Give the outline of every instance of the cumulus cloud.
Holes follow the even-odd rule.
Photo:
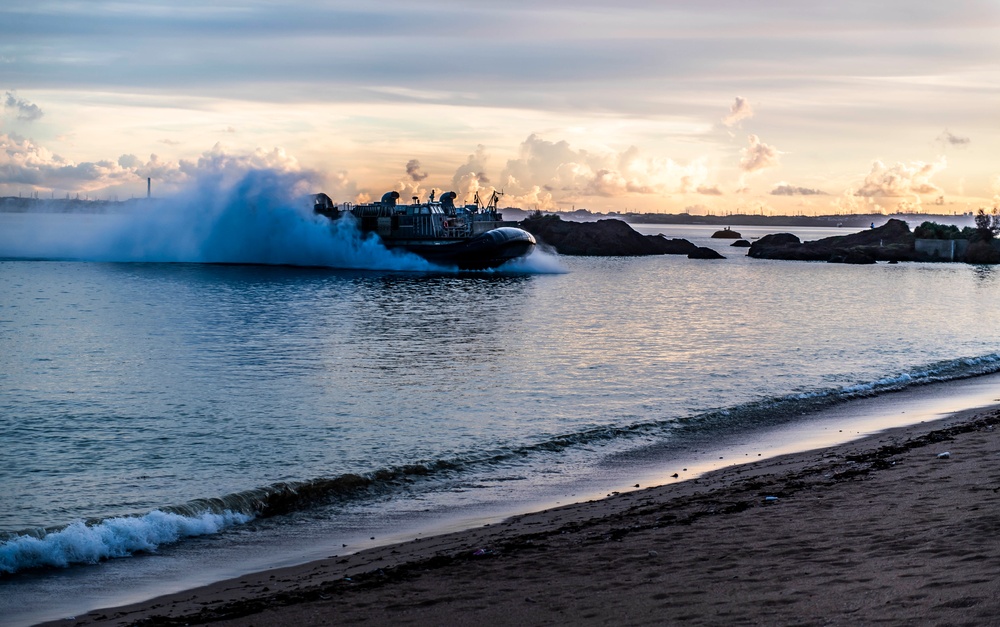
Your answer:
[[[505,205],[514,206],[525,208],[547,210],[557,210],[559,206],[552,194],[551,191],[545,190],[535,184],[534,186],[520,193],[507,193],[504,202]]]
[[[359,191],[358,183],[350,177],[346,170],[341,170],[325,176],[323,191],[326,193],[336,202],[350,201],[358,203],[370,202],[371,198],[370,195]]]
[[[932,176],[946,168],[948,162],[942,157],[933,163],[926,163],[917,161],[906,164],[898,162],[889,166],[878,160],[873,162],[870,171],[864,180],[864,184],[854,192],[857,196],[870,197],[918,197],[923,194],[940,194],[943,190],[931,181]]]
[[[877,211],[881,209],[874,203],[874,198],[862,198],[856,195],[855,189],[847,189],[843,195],[836,198],[830,203],[836,213],[842,213],[851,214],[871,210]]]
[[[428,177],[428,173],[421,172],[421,167],[420,162],[416,159],[410,159],[406,165],[406,172],[413,182],[418,182],[422,181]]]
[[[16,116],[18,120],[31,122],[39,119],[44,115],[42,109],[35,104],[23,99],[17,97],[14,93],[7,91],[5,95],[4,108],[16,111]]]
[[[490,178],[485,174],[489,157],[483,145],[478,145],[474,154],[468,156],[466,163],[457,168],[452,178],[453,191],[457,193],[460,201],[470,201],[476,192],[490,190]]]
[[[287,155],[283,149],[264,150],[259,148],[252,152],[232,153],[219,143],[195,160],[166,161],[153,154],[146,160],[130,154],[121,155],[116,161],[108,159],[89,162],[72,162],[28,140],[15,135],[0,134],[0,188],[26,185],[35,189],[64,190],[68,192],[91,192],[134,183],[141,179],[152,178],[160,187],[173,191],[186,182],[199,176],[213,176],[222,180],[236,180],[250,170],[268,170],[280,173],[296,173],[304,181],[319,180],[315,174],[303,169],[295,158]]]
[[[602,197],[606,198],[653,194],[692,193],[705,184],[707,168],[703,159],[685,165],[666,159],[644,156],[635,145],[621,152],[607,151],[596,152],[574,148],[565,140],[553,142],[532,134],[522,143],[519,158],[508,161],[500,177],[504,187],[516,195],[544,193],[554,202],[577,203],[588,197]]]
[[[752,117],[754,113],[750,104],[745,98],[737,96],[734,102],[730,107],[730,113],[722,119],[723,124],[728,127],[732,127],[744,119]]]
[[[826,193],[820,190],[802,187],[794,186],[787,183],[781,182],[774,187],[770,193],[772,195],[785,195],[789,196],[806,195],[825,195]]]
[[[72,191],[90,191],[107,187],[130,179],[135,176],[131,170],[114,161],[106,160],[91,162],[74,163],[55,154],[29,140],[16,135],[0,134],[0,185],[11,186],[30,186],[34,188],[56,189]]]
[[[741,151],[742,157],[740,162],[740,166],[743,171],[747,173],[753,173],[778,166],[780,152],[775,148],[760,141],[757,135],[752,134],[748,136],[749,146]]]

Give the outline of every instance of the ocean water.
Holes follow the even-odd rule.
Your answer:
[[[469,523],[478,516],[531,503],[578,499],[628,476],[630,467],[670,467],[671,460],[741,441],[767,429],[792,428],[826,407],[927,384],[1000,371],[1000,277],[994,269],[956,264],[844,265],[753,260],[699,226],[636,227],[716,247],[729,259],[702,262],[675,256],[635,258],[562,258],[540,251],[527,261],[495,272],[463,273],[388,253],[346,228],[314,219],[265,185],[253,220],[240,220],[248,202],[239,192],[207,213],[193,200],[144,216],[0,214],[0,613],[21,624],[131,600],[241,572],[359,548],[370,542]],[[807,239],[842,233],[842,229],[787,229]],[[751,238],[769,231],[735,227]],[[260,265],[214,265],[203,260]]]

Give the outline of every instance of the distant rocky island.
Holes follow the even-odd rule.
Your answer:
[[[767,235],[751,243],[740,238],[740,234],[727,228],[712,235],[719,239],[735,239],[732,247],[748,247],[747,256],[759,259],[810,261],[852,264],[873,264],[880,261],[894,263],[902,261],[967,261],[971,263],[999,263],[1000,256],[996,241],[984,233],[982,241],[969,246],[964,243],[951,245],[950,240],[919,239],[904,221],[892,218],[881,226],[843,235],[803,242],[795,234],[781,233]],[[710,248],[700,247],[684,239],[669,239],[661,235],[641,235],[622,220],[605,219],[594,222],[576,222],[562,219],[556,215],[534,215],[520,222],[520,226],[560,254],[575,256],[629,256],[671,254],[682,254],[694,259],[725,259],[723,255]],[[925,222],[917,231],[923,233],[934,232],[933,223]]]
[[[892,263],[903,261],[960,261],[973,264],[1000,264],[1000,241],[995,238],[1000,229],[997,213],[990,214],[980,211],[976,218],[977,227],[959,231],[955,226],[946,226],[927,221],[911,232],[907,223],[897,219],[891,219],[883,225],[847,235],[830,237],[803,243],[794,234],[782,233],[764,236],[750,246],[748,256],[761,259],[798,260],[856,264],[872,264],[882,260]]]
[[[797,236],[787,233],[767,235],[752,243],[747,254],[752,258],[809,261],[823,261],[856,264],[870,264],[879,261],[914,261],[923,260],[915,248],[915,239],[906,222],[896,219],[891,219],[881,226],[846,235],[830,237],[803,243]]]
[[[712,249],[698,246],[684,239],[669,239],[661,235],[642,235],[620,219],[604,219],[593,222],[575,222],[561,219],[558,215],[536,215],[521,221],[519,226],[531,233],[545,245],[551,246],[559,254],[573,256],[621,256],[666,255],[686,255],[690,258],[705,259],[720,259],[725,257]]]

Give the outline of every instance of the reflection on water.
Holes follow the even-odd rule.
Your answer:
[[[972,267],[974,275],[977,280],[977,285],[983,286],[992,284],[996,279],[997,273],[996,266],[990,265],[974,265]]]
[[[277,267],[39,262],[0,262],[0,439],[6,444],[0,470],[6,508],[0,509],[0,530],[65,523],[72,518],[126,514],[269,485],[445,460],[517,459],[541,474],[588,466],[581,459],[598,455],[596,441],[633,431],[664,436],[678,419],[693,427],[706,412],[777,397],[836,389],[933,370],[942,362],[989,356],[1000,348],[1000,292],[976,287],[996,284],[993,270],[948,264],[882,264],[865,267],[754,260],[739,256],[711,264],[667,255],[655,258],[563,258],[568,275],[456,274],[342,271]],[[703,422],[709,440],[714,430],[752,429],[756,417]]]
[[[381,370],[391,381],[440,377],[459,377],[452,383],[457,385],[488,370],[490,362],[511,345],[511,334],[516,332],[520,313],[525,306],[525,296],[531,285],[531,278],[526,276],[405,276],[393,275],[358,283],[350,339],[364,356],[369,368]]]

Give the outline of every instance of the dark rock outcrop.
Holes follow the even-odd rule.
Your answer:
[[[575,256],[632,256],[666,254],[689,254],[697,250],[697,246],[683,239],[668,239],[661,235],[643,235],[634,230],[624,221],[613,219],[606,219],[593,222],[577,222],[561,220],[557,215],[524,219],[519,226],[531,233],[543,243],[553,247],[559,254]]]
[[[700,247],[688,254],[688,259],[725,259],[725,257],[713,249],[706,247]]]
[[[992,245],[990,241],[978,241],[970,244],[966,251],[964,259],[966,263],[973,264],[996,264],[1000,263],[1000,252]]]
[[[732,247],[739,247],[748,248],[752,245],[750,242],[744,239],[738,239],[731,244]]]
[[[829,263],[839,263],[857,265],[876,264],[876,259],[862,251],[854,249],[842,250],[835,251],[828,260]]]
[[[655,254],[676,254],[678,255],[689,254],[699,249],[696,245],[687,240],[679,238],[669,239],[662,235],[650,235],[644,236],[647,240]]]
[[[713,233],[712,238],[721,239],[741,239],[742,235],[739,233],[730,229],[728,226],[724,229]]]
[[[795,235],[784,233],[765,236],[753,243],[749,248],[748,255],[755,258],[768,259],[818,261],[830,261],[844,263],[872,263],[876,261],[913,261],[919,258],[914,249],[914,237],[906,223],[897,219],[890,219],[887,223],[880,227],[842,236],[831,237],[809,242],[802,242]],[[872,261],[863,261],[867,257]]]

